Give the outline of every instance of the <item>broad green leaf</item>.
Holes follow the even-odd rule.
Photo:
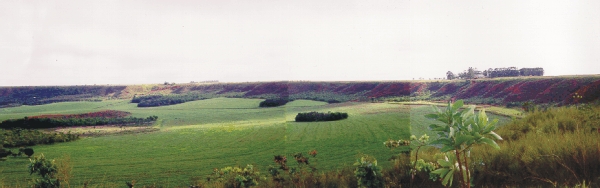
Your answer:
[[[478,119],[479,117],[479,123],[481,123],[483,125],[487,125],[488,123],[488,118],[485,112],[485,109],[482,109],[479,113]]]
[[[498,123],[499,120],[496,118],[497,119],[493,119],[492,122],[489,123],[492,125],[496,125],[494,124]]]
[[[456,121],[459,121],[460,123],[462,116],[465,114],[461,113],[457,113],[453,115],[452,114],[452,118]]]
[[[495,130],[496,127],[493,125],[491,124],[487,126],[480,132],[484,133],[484,134],[492,131]]]
[[[449,127],[444,126],[440,126],[435,124],[431,124],[430,126],[429,124],[429,128],[433,131],[447,131],[445,130]]]
[[[497,140],[504,140],[500,137],[501,136],[496,133],[492,131],[491,131],[487,134],[490,135],[496,139]]]
[[[457,147],[466,142],[470,140],[473,140],[474,137],[469,135],[457,135],[455,141],[454,146]]]
[[[437,114],[428,114],[424,116],[427,118],[434,119],[440,118],[439,117],[439,115]]]
[[[449,127],[450,131],[449,129],[449,137],[454,137],[455,132],[455,128],[453,127]]]
[[[495,148],[496,149],[500,149],[499,145],[493,140],[488,138],[483,138],[479,140],[481,141],[479,142],[487,144]]]
[[[474,124],[468,124],[467,129],[469,132],[473,132],[474,130],[477,131],[477,126],[475,125],[474,127]]]
[[[454,170],[452,170],[448,172],[444,177],[442,183],[445,186],[451,186],[452,184],[454,172]]]
[[[453,167],[453,164],[451,162],[441,159],[437,160],[437,162],[441,165],[439,166],[446,167]]]
[[[452,145],[445,145],[439,150],[442,152],[446,152],[451,151],[455,149]]]
[[[431,129],[433,129],[441,127],[440,125],[434,124],[430,124],[429,127]]]
[[[447,168],[441,168],[437,169],[429,173],[436,174],[441,177],[443,177],[451,170]]]
[[[470,107],[465,109],[461,111],[460,116],[461,117],[464,119],[468,119],[474,115],[474,108],[475,107],[471,106]]]
[[[473,145],[475,142],[475,140],[473,139],[469,140],[465,143],[467,146]]]
[[[455,111],[460,108],[464,105],[463,100],[459,100],[455,102],[452,106],[452,111]]]

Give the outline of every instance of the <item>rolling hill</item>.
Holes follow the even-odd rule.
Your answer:
[[[538,104],[556,104],[561,105],[592,102],[597,101],[600,96],[600,76],[592,75],[588,76],[532,77],[523,77],[471,80],[391,81],[339,82],[263,82],[241,83],[216,83],[202,84],[196,83],[172,85],[157,84],[153,85],[103,86],[56,86],[0,87],[0,106],[36,105],[68,101],[97,101],[111,99],[130,99],[135,96],[152,95],[181,95],[193,93],[208,97],[259,98],[278,98],[305,99],[334,102],[353,101],[386,100],[394,99],[399,100],[414,100],[418,99],[437,100],[463,99],[471,103],[501,105],[531,102]]]

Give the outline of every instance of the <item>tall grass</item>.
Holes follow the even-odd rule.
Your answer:
[[[483,147],[473,148],[473,161],[476,173],[474,177],[478,187],[482,186],[495,187],[499,185],[526,186],[573,186],[585,182],[589,183],[593,186],[598,186],[600,181],[600,135],[597,131],[600,124],[600,107],[563,107],[533,112],[523,119],[514,121],[498,130],[498,133],[508,140],[499,143],[501,150],[493,150]]]

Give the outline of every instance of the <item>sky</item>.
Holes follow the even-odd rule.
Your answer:
[[[213,0],[199,1],[124,0],[109,1],[64,0],[2,0],[0,6],[0,86],[124,84],[150,84],[167,82],[186,83],[193,81],[218,80],[222,82],[271,81],[354,81],[431,79],[444,77],[447,71],[458,73],[472,66],[481,70],[500,67],[543,67],[547,76],[563,75],[600,74],[600,0],[575,1],[490,1],[476,0],[454,1],[368,1],[364,0],[242,1]]]

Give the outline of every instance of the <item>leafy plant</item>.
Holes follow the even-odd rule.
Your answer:
[[[417,171],[426,170],[430,172],[434,170],[434,165],[427,163],[423,160],[422,159],[418,159],[419,151],[422,147],[427,146],[429,143],[429,137],[427,134],[423,134],[419,139],[414,135],[410,135],[410,141],[408,140],[393,140],[389,139],[388,141],[384,142],[384,145],[389,148],[396,148],[402,146],[409,146],[412,142],[416,143],[415,159],[411,162],[412,166],[410,173],[411,175],[411,184],[412,184],[415,178]]]
[[[430,144],[441,146],[441,152],[447,153],[444,160],[437,160],[441,167],[431,173],[439,176],[442,180],[442,185],[452,185],[452,180],[454,175],[458,170],[461,187],[470,187],[470,180],[469,160],[471,148],[476,144],[487,144],[499,150],[498,144],[492,139],[503,140],[500,136],[494,132],[496,124],[498,120],[489,121],[484,110],[481,110],[478,115],[474,115],[474,105],[459,111],[463,105],[463,100],[458,100],[453,104],[449,103],[445,110],[441,110],[433,105],[435,113],[426,115],[427,118],[435,119],[444,123],[444,125],[431,124],[430,128],[438,133],[440,139],[434,141]]]
[[[274,162],[280,167],[271,166],[267,169],[272,178],[272,181],[276,183],[276,187],[285,187],[292,186],[285,183],[293,183],[297,187],[303,187],[310,186],[314,184],[318,184],[318,179],[317,181],[316,176],[317,169],[314,165],[314,163],[309,163],[310,157],[316,160],[317,150],[313,150],[306,153],[310,156],[303,156],[303,153],[299,152],[292,155],[297,163],[297,167],[288,167],[287,162],[287,157],[284,155],[278,155],[274,156]],[[283,170],[284,172],[283,174],[278,170]]]
[[[373,156],[364,155],[353,164],[356,166],[355,175],[358,180],[358,185],[361,187],[373,188],[378,187],[383,187],[384,182],[382,177],[381,168],[377,166],[377,161]]]
[[[35,173],[41,177],[41,179],[34,179],[34,187],[39,188],[56,188],[60,187],[60,183],[56,176],[58,170],[58,166],[56,165],[54,160],[47,160],[43,154],[39,156],[33,158],[35,159],[30,159],[30,163],[28,167],[30,174],[31,175]]]
[[[255,170],[253,165],[248,165],[244,168],[236,167],[227,167],[219,169],[214,169],[212,176],[213,176],[213,180],[225,182],[225,187],[246,187],[257,186],[260,174],[257,170]]]

